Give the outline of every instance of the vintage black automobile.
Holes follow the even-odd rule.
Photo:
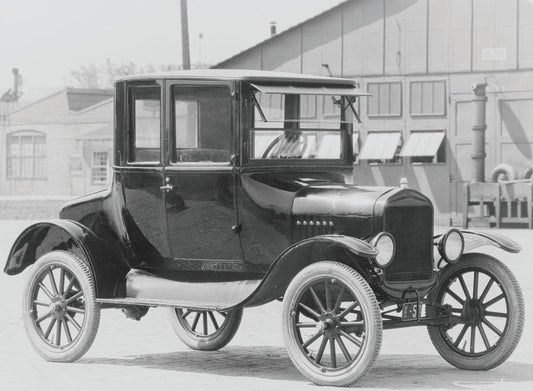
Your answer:
[[[278,299],[283,300],[282,322],[287,351],[298,370],[312,382],[323,385],[349,385],[368,373],[380,350],[383,329],[426,325],[435,348],[451,364],[462,369],[487,370],[504,363],[519,342],[524,322],[524,303],[517,281],[507,267],[494,257],[473,251],[480,246],[491,245],[516,254],[521,248],[510,239],[485,231],[481,233],[451,229],[441,235],[434,235],[433,206],[427,196],[406,187],[366,187],[353,184],[354,155],[353,130],[358,121],[358,97],[365,95],[353,80],[255,71],[208,70],[121,78],[115,83],[114,154],[113,180],[109,189],[71,201],[62,208],[59,219],[40,222],[26,229],[13,244],[4,272],[15,276],[31,265],[24,294],[23,317],[29,339],[38,354],[50,361],[75,361],[90,348],[98,328],[101,308],[122,308],[128,317],[139,319],[153,306],[169,307],[171,323],[179,338],[194,350],[217,350],[228,344],[238,329],[244,309]]]

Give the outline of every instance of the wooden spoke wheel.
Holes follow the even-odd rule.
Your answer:
[[[61,251],[54,251],[43,256],[37,261],[31,270],[25,289],[23,305],[23,319],[28,336],[33,347],[42,357],[49,361],[71,362],[77,360],[90,348],[98,330],[100,314],[100,309],[95,300],[93,279],[90,270],[84,262],[72,253]]]
[[[361,378],[369,371],[379,352],[382,335],[382,323],[379,308],[374,293],[363,278],[354,270],[345,265],[334,262],[319,262],[304,269],[295,277],[287,289],[284,299],[283,318],[283,328],[286,345],[291,359],[297,368],[306,378],[319,385],[345,386],[353,383]]]
[[[203,310],[196,310],[180,308],[171,308],[169,313],[172,326],[180,340],[192,349],[210,351],[220,349],[225,346],[231,341],[239,327],[242,317],[243,312],[241,308],[225,311]]]
[[[428,330],[432,341],[440,355],[451,364],[461,369],[482,370],[492,369],[505,361],[513,351],[518,343],[522,333],[524,320],[524,305],[522,295],[516,279],[505,265],[496,259],[487,255],[486,254],[467,254],[456,264],[447,266],[443,271],[437,287],[430,295],[430,302],[450,306],[453,315],[458,319],[454,324],[442,326],[429,326]]]

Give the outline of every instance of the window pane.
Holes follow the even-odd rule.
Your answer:
[[[132,155],[129,160],[136,162],[142,161],[147,162],[158,162],[160,159],[160,113],[161,109],[160,98],[160,87],[154,87],[135,87],[130,89],[133,99],[133,114],[131,132],[134,136],[133,144],[131,149]]]
[[[21,147],[20,155],[23,156],[32,156],[34,151],[33,150],[33,137],[31,136],[22,136],[21,138],[20,136],[21,143]]]
[[[434,113],[437,114],[445,114],[446,110],[445,109],[445,85],[444,81],[434,82]]]
[[[34,137],[34,152],[35,156],[46,156],[46,148],[45,137],[43,136],[38,136]]]
[[[315,95],[302,95],[300,98],[300,117],[303,118],[316,118],[316,106],[317,96]]]
[[[379,85],[379,114],[384,115],[390,114],[390,85],[386,83],[383,83]]]
[[[230,154],[232,119],[231,113],[232,101],[229,88],[222,86],[191,87],[183,86],[173,86],[173,98],[177,105],[174,115],[174,152],[172,162],[229,162]]]
[[[40,133],[35,131],[28,130],[26,131],[20,131],[13,134],[8,134],[6,138],[6,150],[7,154],[6,165],[6,175],[10,178],[46,178],[46,168],[45,164],[46,156],[46,137]]]
[[[179,101],[175,100],[175,128],[176,146],[178,149],[185,148],[198,148],[198,102]]]
[[[411,92],[410,90],[411,96],[411,105],[410,110],[411,108],[411,114],[421,114],[422,110],[422,94],[421,83],[417,82],[413,82],[411,85]]]
[[[8,156],[20,156],[20,141],[18,137],[13,136],[9,136],[7,140],[7,152]]]
[[[11,178],[15,178],[20,177],[19,164],[19,159],[17,158],[8,158],[7,161],[7,177]]]
[[[397,116],[401,115],[401,105],[402,101],[401,90],[401,84],[399,83],[390,83],[390,110],[388,114],[393,115],[397,115]]]
[[[20,177],[25,178],[32,178],[33,176],[33,158],[29,157],[25,157],[20,159]]]
[[[37,178],[46,178],[46,158],[44,157],[38,157],[40,158],[35,158],[34,162],[35,166],[35,172],[34,177]]]
[[[422,113],[425,114],[432,114],[434,113],[433,108],[433,83],[431,82],[424,82],[422,86]]]

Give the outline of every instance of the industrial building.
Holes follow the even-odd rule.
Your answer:
[[[458,222],[463,211],[464,184],[474,179],[472,148],[474,118],[473,83],[487,83],[485,147],[485,179],[489,179],[491,170],[500,163],[508,163],[520,175],[533,164],[533,0],[350,0],[270,38],[216,65],[217,68],[260,69],[347,77],[357,80],[372,96],[359,102],[362,123],[357,127],[359,145],[358,158],[354,168],[355,183],[366,185],[398,185],[401,177],[407,178],[409,186],[425,193],[434,203],[437,223],[446,224]]]

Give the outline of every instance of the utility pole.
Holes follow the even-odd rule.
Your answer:
[[[190,56],[189,34],[188,23],[187,0],[181,0],[181,25],[182,47],[182,66],[185,71],[191,69]]]

